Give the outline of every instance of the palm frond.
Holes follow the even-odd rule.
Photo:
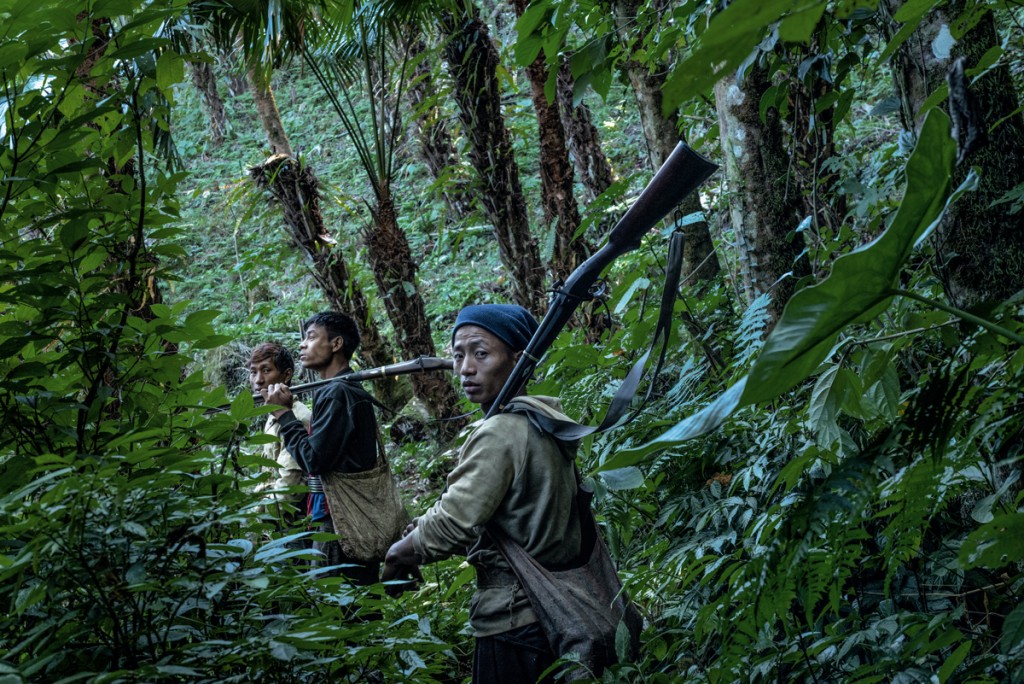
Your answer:
[[[344,18],[352,12],[353,0],[197,0],[190,6],[194,17],[208,26],[215,42],[221,49],[228,50],[237,47],[241,49],[251,72],[261,78],[268,78],[272,70],[283,65],[302,51],[306,45],[315,44],[324,28],[335,23],[344,23]]]
[[[347,132],[379,200],[387,193],[394,170],[394,155],[401,129],[398,107],[405,88],[409,49],[397,38],[403,33],[397,29],[403,25],[387,14],[379,3],[368,3],[359,6],[347,25],[335,24],[324,32],[318,44],[308,46],[303,52],[303,58],[319,82]],[[369,109],[369,116],[360,115],[356,105],[357,99]]]

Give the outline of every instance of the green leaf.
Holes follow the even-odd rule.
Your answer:
[[[969,654],[971,650],[973,642],[967,641],[958,646],[954,652],[947,658],[938,672],[939,683],[948,681],[954,672]]]
[[[949,135],[949,119],[943,112],[934,109],[923,125],[919,142],[906,167],[907,191],[893,222],[883,234],[873,241],[836,260],[829,276],[820,283],[797,292],[788,303],[778,323],[767,340],[751,371],[741,405],[749,405],[769,400],[788,390],[809,376],[828,354],[839,332],[849,325],[871,319],[887,308],[892,298],[891,289],[919,236],[931,228],[942,216],[956,152],[955,143]]]
[[[981,567],[993,570],[1024,560],[1024,513],[1017,512],[995,518],[992,522],[983,525],[969,535],[960,549],[959,560],[965,569]]]
[[[632,638],[629,629],[624,621],[620,621],[616,626],[615,643],[615,649],[619,662],[629,662],[632,650]]]
[[[173,51],[165,51],[158,58],[156,69],[156,79],[158,87],[162,90],[167,90],[172,86],[184,80],[184,61],[182,57]]]
[[[857,92],[854,88],[848,88],[843,90],[835,106],[834,113],[834,120],[838,122],[843,120],[848,112]]]
[[[639,277],[632,282],[615,307],[613,311],[614,315],[620,315],[626,308],[632,300],[638,290],[645,290],[649,288],[651,284],[650,279],[643,277]]]
[[[665,84],[663,110],[669,112],[676,110],[683,102],[707,92],[715,83],[736,70],[755,48],[769,29],[777,22],[786,18],[792,22],[787,29],[796,40],[807,33],[806,23],[816,12],[820,14],[826,3],[821,0],[735,0],[722,11],[714,16],[700,38],[695,52],[674,69]]]
[[[890,40],[878,58],[879,63],[884,63],[890,60],[896,52],[910,37],[916,31],[920,17],[917,20],[911,23],[904,24]]]
[[[525,67],[534,61],[544,45],[543,25],[548,23],[548,19],[552,13],[548,2],[535,2],[530,4],[516,23],[516,29],[518,36],[514,49],[517,65]]]
[[[474,567],[467,565],[456,577],[450,584],[445,591],[442,600],[448,600],[456,592],[458,588],[464,585],[476,577],[476,571]]]
[[[839,0],[835,5],[833,12],[838,19],[845,19],[859,12],[864,12],[869,15],[873,13],[877,10],[878,0]]]
[[[848,371],[837,364],[833,364],[823,373],[819,377],[811,394],[810,403],[808,407],[808,419],[811,427],[814,431],[819,443],[822,447],[828,447],[841,438],[841,430],[836,422],[840,408],[846,396],[849,385],[847,381]]]
[[[650,442],[635,448],[621,450],[597,468],[596,473],[637,465],[649,454],[680,444],[685,441],[707,433],[721,425],[737,408],[747,380],[744,378],[722,393],[717,399],[700,411],[690,416]]]
[[[907,190],[899,209],[889,228],[875,240],[836,260],[830,275],[821,283],[797,292],[788,303],[779,321],[766,341],[748,376],[733,385],[708,406],[687,418],[646,444],[621,451],[600,466],[601,471],[639,464],[649,454],[671,447],[715,429],[737,408],[771,400],[790,389],[811,375],[830,352],[839,333],[847,326],[872,319],[887,308],[893,296],[892,289],[902,267],[920,236],[933,228],[949,205],[968,185],[968,180],[945,202],[956,152],[954,140],[949,136],[949,118],[938,109],[927,115],[917,146],[906,166]]]
[[[786,16],[779,25],[779,38],[784,41],[791,42],[805,42],[810,38],[826,7],[826,3],[818,2],[802,10],[796,11]]]
[[[934,7],[942,2],[942,0],[906,0],[899,8],[893,16],[894,20],[900,23],[905,23],[919,20],[923,15]]]
[[[971,517],[980,523],[986,523],[991,522],[994,518],[992,511],[993,506],[1003,498],[1008,490],[1016,483],[1020,476],[1020,470],[1014,470],[1005,480],[1001,486],[996,491],[980,500],[974,507],[971,513]]]
[[[194,312],[188,315],[184,324],[184,328],[191,328],[195,327],[206,326],[223,313],[218,310],[209,309]]]
[[[168,41],[163,39],[155,38],[138,40],[130,42],[123,47],[108,55],[109,58],[126,61],[148,55],[168,47]]]
[[[1004,620],[1002,634],[999,641],[1000,647],[1000,651],[1005,655],[1009,656],[1019,649],[1024,642],[1024,603],[1013,609]]]
[[[638,468],[632,467],[628,467],[622,469],[612,470],[601,473],[600,477],[608,489],[614,491],[622,491],[636,489],[644,485],[644,477],[642,472]]]

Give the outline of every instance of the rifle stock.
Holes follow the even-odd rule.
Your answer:
[[[651,229],[683,199],[698,188],[719,167],[681,141],[637,199],[611,230],[606,244],[570,274],[562,287],[555,291],[549,309],[490,409],[486,417],[498,414],[529,380],[541,358],[564,327],[580,302],[590,298],[590,289],[604,270],[618,257],[639,247],[643,236]]]

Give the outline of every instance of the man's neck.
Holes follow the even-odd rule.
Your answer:
[[[329,364],[316,370],[320,378],[324,380],[332,378],[350,368],[348,361],[339,357],[335,357]]]

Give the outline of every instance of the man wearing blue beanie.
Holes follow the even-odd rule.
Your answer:
[[[424,515],[416,519],[410,532],[388,550],[382,579],[394,578],[403,566],[420,565],[463,554],[477,570],[477,587],[470,609],[470,622],[476,637],[473,671],[474,684],[518,684],[535,681],[557,660],[513,571],[484,530],[485,524],[497,527],[543,565],[550,567],[564,566],[578,559],[581,543],[580,521],[575,501],[577,486],[574,468],[575,449],[534,427],[522,410],[528,410],[558,420],[567,420],[557,398],[521,395],[510,401],[506,411],[476,424],[460,453],[458,466],[450,473],[444,494]],[[523,307],[512,305],[474,305],[460,311],[452,331],[453,366],[468,399],[487,413],[538,326],[534,317]]]

